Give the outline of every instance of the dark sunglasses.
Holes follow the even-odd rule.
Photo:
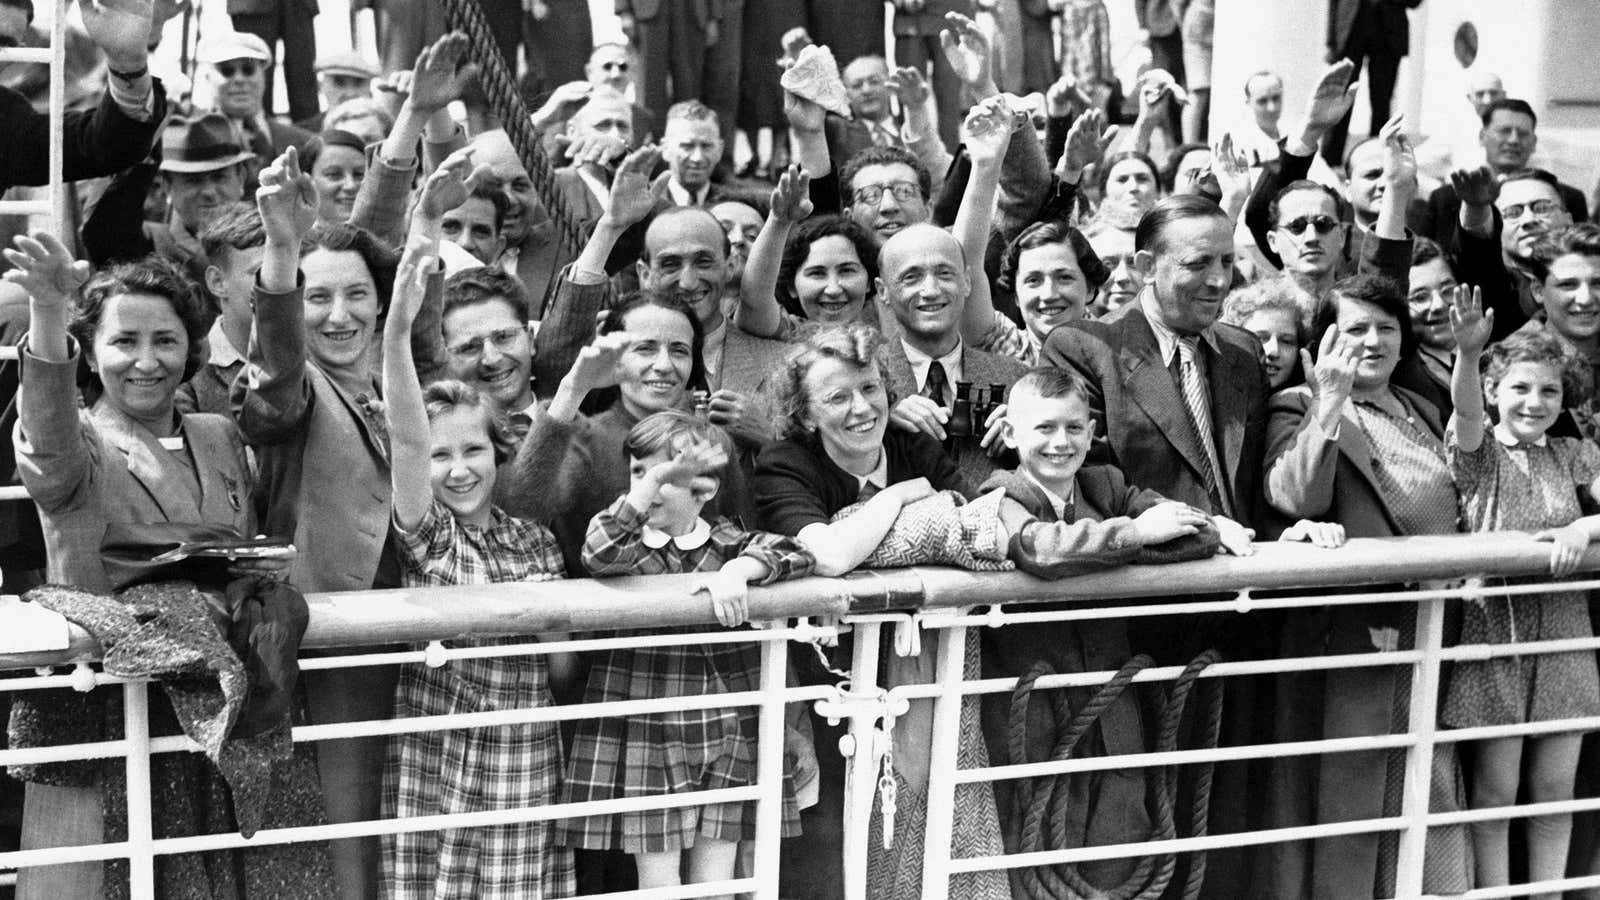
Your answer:
[[[625,73],[629,71],[631,65],[627,62],[608,62],[600,64],[603,71],[610,71],[614,70]]]
[[[1323,214],[1312,216],[1303,216],[1297,217],[1279,226],[1294,235],[1301,235],[1308,225],[1314,228],[1317,234],[1322,235],[1329,234],[1337,228],[1340,223],[1336,218]]]
[[[258,64],[253,61],[235,62],[223,62],[216,65],[217,70],[223,78],[232,78],[237,72],[248,78],[256,75],[259,70]]]

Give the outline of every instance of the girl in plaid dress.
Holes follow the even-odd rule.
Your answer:
[[[411,325],[421,304],[425,244],[411,247],[401,265],[384,334],[384,382],[392,457],[393,529],[408,587],[563,578],[562,556],[552,534],[542,525],[508,516],[490,502],[506,425],[488,399],[460,381],[445,381],[420,389],[410,347]],[[405,734],[391,742],[383,783],[383,811],[385,818],[470,812],[547,805],[555,798],[563,764],[560,730],[553,722]],[[384,897],[398,898],[475,897],[502,900],[566,897],[576,892],[571,852],[556,844],[550,822],[525,822],[472,828],[455,828],[384,836]],[[551,706],[550,677],[570,675],[570,654],[452,660],[437,669],[414,663],[403,667],[395,699],[396,718]],[[517,642],[523,638],[461,642],[470,645]]]
[[[630,490],[591,520],[583,550],[584,566],[595,576],[706,572],[697,589],[710,595],[718,621],[729,628],[745,622],[747,586],[809,575],[816,560],[793,539],[745,530],[724,517],[708,523],[699,513],[717,490],[734,446],[725,431],[680,411],[665,411],[650,415],[632,428],[624,445],[630,461]],[[571,803],[748,786],[755,781],[757,716],[754,708],[713,709],[584,720],[578,725],[562,797]],[[679,885],[685,859],[690,882],[731,879],[739,841],[755,838],[755,803],[745,802],[638,811],[570,819],[562,837],[571,846],[592,849],[619,848],[635,856],[641,888]],[[759,655],[754,643],[673,646],[608,650],[599,654],[588,676],[585,703],[748,691],[758,688]],[[790,774],[785,772],[783,835],[799,833]]]

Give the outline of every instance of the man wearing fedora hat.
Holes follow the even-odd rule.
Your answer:
[[[356,51],[341,51],[318,56],[315,67],[323,110],[312,117],[296,121],[296,125],[314,134],[322,132],[325,112],[348,100],[372,97],[371,85],[379,73],[378,68]]]
[[[64,120],[65,147],[64,179],[73,181],[114,173],[138,162],[147,154],[166,111],[166,97],[160,82],[149,74],[147,41],[152,33],[153,4],[148,0],[117,0],[113,2],[83,2],[82,21],[91,40],[104,53],[108,68],[107,90],[96,109],[66,112]],[[0,90],[0,193],[15,185],[42,185],[49,180],[49,117],[33,108],[25,96],[9,89]],[[34,11],[29,0],[0,1],[0,47],[26,43]]]
[[[316,37],[313,22],[319,11],[316,0],[227,0],[226,7],[236,31],[258,38],[267,52],[264,108],[270,117],[273,112],[273,66],[276,61],[275,49],[280,39],[283,46],[283,72],[289,104],[288,119],[299,120],[311,117],[317,110],[316,86],[311,65],[316,54]]]
[[[312,137],[312,133],[276,119],[267,113],[263,99],[270,96],[271,53],[265,41],[254,34],[240,32],[209,36],[201,43],[198,58],[209,67],[215,92],[214,108],[237,124],[244,134],[246,147],[258,158],[255,168],[248,174],[253,186],[255,172],[266,165],[291,146],[301,146]],[[314,94],[308,104],[307,116],[315,112]]]
[[[117,260],[137,259],[153,251],[181,263],[203,285],[207,260],[197,237],[203,229],[244,196],[245,183],[255,156],[243,146],[238,128],[221,113],[204,113],[191,118],[173,117],[163,130],[159,175],[148,165],[135,167],[115,178],[88,216],[83,229],[83,239],[91,262],[98,266]],[[162,178],[169,200],[169,214],[164,222],[141,222],[144,198],[154,177]]]

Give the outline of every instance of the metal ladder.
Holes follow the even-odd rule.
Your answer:
[[[62,232],[72,220],[67,206],[68,194],[63,178],[64,140],[66,21],[70,0],[53,0],[49,47],[43,48],[19,47],[0,49],[0,63],[15,62],[42,64],[50,67],[49,96],[49,111],[50,125],[47,199],[41,200],[0,200],[0,215],[45,216],[51,218],[51,229],[71,246],[72,236]]]

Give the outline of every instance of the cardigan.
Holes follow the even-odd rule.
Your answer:
[[[756,513],[762,530],[793,536],[809,524],[829,522],[832,516],[859,499],[859,478],[843,470],[829,457],[816,436],[780,440],[767,446],[757,458],[754,484]],[[925,476],[935,490],[954,490],[970,498],[972,491],[952,460],[944,453],[941,444],[927,435],[888,430],[883,442],[888,465],[887,481],[890,485]]]

